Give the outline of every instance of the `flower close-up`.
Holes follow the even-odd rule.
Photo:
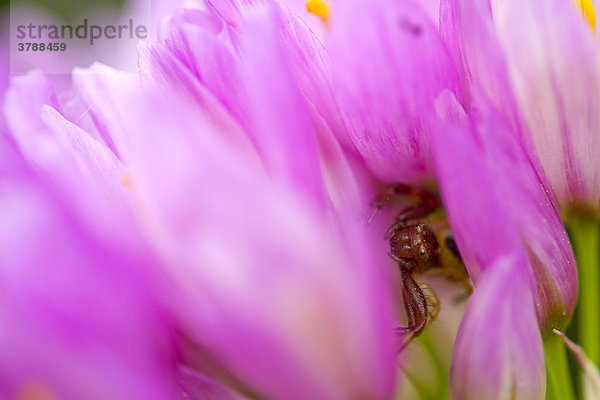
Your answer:
[[[600,46],[593,0],[550,0],[199,0],[193,1],[125,0],[68,2],[40,0],[0,4],[0,398],[20,400],[140,399],[483,400],[588,400],[600,397]]]

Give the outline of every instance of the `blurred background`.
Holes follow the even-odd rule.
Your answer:
[[[93,0],[5,0],[0,0],[0,7],[3,11],[8,9],[10,2],[14,6],[33,7],[43,9],[65,23],[72,23],[76,21],[85,14],[89,14],[92,10],[97,9],[118,13],[123,9],[127,1],[125,0],[105,0],[103,1]]]
[[[164,15],[162,7],[167,2],[148,0],[0,0],[0,17],[2,29],[1,37],[4,53],[8,52],[10,65],[10,74],[23,74],[32,70],[40,70],[48,74],[56,74],[69,75],[75,67],[87,68],[94,62],[100,62],[117,69],[133,72],[137,71],[137,46],[140,40],[150,41],[158,36],[153,27],[158,26],[159,16]],[[112,38],[103,37],[90,44],[88,28],[88,38],[64,38],[54,39],[48,38],[48,33],[44,31],[44,38],[37,40],[28,37],[24,39],[17,37],[17,26],[33,24],[40,26],[44,25],[60,27],[66,25],[75,29],[83,24],[86,19],[89,26],[96,25],[103,30],[107,26],[130,25],[134,27],[144,26],[148,36],[142,39],[128,34],[129,30],[125,29],[122,37]],[[66,51],[18,51],[23,42],[57,43],[65,47]],[[158,3],[157,12],[153,12],[154,3]],[[175,7],[179,1],[168,2]]]

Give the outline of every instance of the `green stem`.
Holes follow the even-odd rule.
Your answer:
[[[600,291],[598,287],[600,283],[600,271],[599,236],[600,220],[594,217],[570,219],[569,227],[572,237],[579,273],[579,299],[577,312],[578,316],[578,340],[587,355],[596,365],[600,365]]]
[[[425,349],[430,355],[434,361],[439,378],[440,384],[435,395],[429,398],[439,400],[447,400],[449,397],[448,389],[449,381],[449,365],[444,365],[439,353],[439,349],[436,349],[431,330],[424,332],[420,339]]]
[[[565,345],[559,336],[552,334],[544,342],[547,373],[547,394],[546,399],[551,400],[574,400],[575,398],[572,379],[570,374]]]

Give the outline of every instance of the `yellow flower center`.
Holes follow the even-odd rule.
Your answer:
[[[594,8],[591,0],[572,0],[575,5],[581,12],[584,18],[594,33],[595,35],[596,29],[596,17]]]
[[[317,16],[320,17],[324,24],[327,26],[329,25],[329,7],[328,3],[322,0],[306,0],[306,8],[308,12]]]

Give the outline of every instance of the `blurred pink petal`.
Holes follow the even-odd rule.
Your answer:
[[[40,181],[18,158],[13,158],[12,170],[0,170],[0,247],[2,251],[1,267],[3,279],[0,312],[3,322],[0,344],[1,397],[6,398],[21,398],[100,399],[125,397],[155,399],[169,399],[175,394],[174,374],[170,366],[174,361],[169,329],[160,306],[153,294],[158,284],[155,266],[130,229],[116,222],[116,214],[96,201],[88,198],[83,190],[76,199],[66,200],[65,194]],[[73,207],[73,202],[85,202],[90,214],[98,213],[111,222],[111,233],[93,227],[79,212],[82,207]]]
[[[172,309],[200,357],[188,356],[186,362],[196,368],[226,370],[236,378],[238,389],[261,393],[271,398],[332,398],[386,397],[393,388],[394,361],[391,300],[382,282],[383,270],[372,267],[373,261],[386,255],[374,256],[361,224],[345,223],[337,229],[331,220],[323,220],[324,210],[315,210],[310,194],[320,196],[319,191],[294,180],[283,186],[269,178],[251,153],[251,146],[239,130],[228,129],[236,125],[223,126],[210,112],[204,114],[192,96],[180,96],[159,85],[157,93],[148,81],[140,93],[109,87],[115,73],[97,65],[91,71],[78,71],[76,78],[77,85],[86,92],[110,112],[101,117],[128,137],[127,165],[131,171],[141,219],[151,240],[159,251],[177,288],[169,297]],[[282,160],[293,160],[311,152],[310,147],[282,146]],[[262,86],[268,101],[276,103],[282,86]],[[293,125],[307,117],[300,104],[288,118]],[[311,137],[312,124],[301,133]],[[118,117],[125,108],[129,118]],[[277,140],[297,140],[286,135]],[[282,83],[291,78],[283,74]],[[214,361],[206,366],[206,358]]]
[[[202,400],[206,399],[217,400],[242,400],[246,398],[238,394],[226,386],[203,375],[187,367],[181,367],[179,373],[183,390],[182,393],[182,397],[192,400]]]
[[[4,107],[9,133],[30,165],[43,176],[66,192],[72,192],[74,197],[80,189],[95,191],[108,201],[125,216],[131,217],[128,208],[126,196],[121,180],[125,168],[115,155],[102,143],[65,118],[61,113],[62,107],[48,78],[40,72],[34,72],[17,77],[11,81],[11,85],[7,92]]]
[[[257,7],[248,22],[242,42],[242,51],[244,58],[242,69],[242,77],[247,95],[248,102],[245,108],[249,115],[249,135],[253,141],[272,178],[279,184],[284,183],[309,194],[314,200],[324,196],[315,135],[305,101],[296,85],[285,57],[285,43],[279,40],[277,26],[272,23],[278,19],[279,9],[272,7]]]

